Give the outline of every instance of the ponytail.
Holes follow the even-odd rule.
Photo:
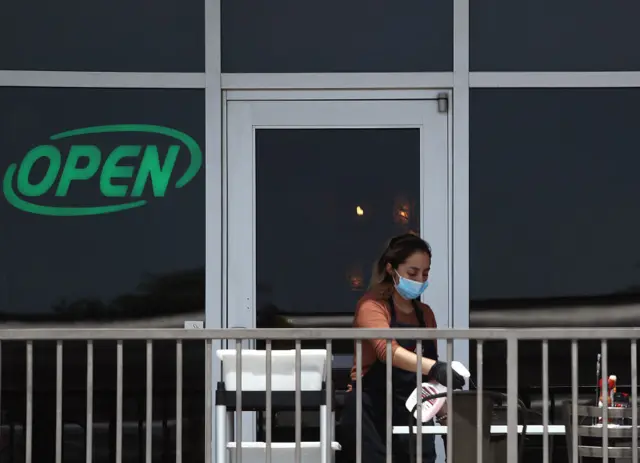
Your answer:
[[[369,290],[385,282],[388,275],[385,268],[386,267],[386,263],[383,258],[384,258],[384,253],[373,265],[371,277],[369,285]]]

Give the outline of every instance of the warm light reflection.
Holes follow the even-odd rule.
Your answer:
[[[363,289],[365,285],[364,281],[364,277],[362,271],[361,266],[356,264],[352,266],[351,270],[348,272],[347,276],[351,290],[355,291],[359,291]]]
[[[357,206],[356,209],[356,214],[359,216],[363,216],[364,214],[364,210],[359,206]]]
[[[411,207],[409,202],[404,198],[396,198],[394,205],[394,222],[399,223],[405,225],[409,223],[411,218]]]
[[[355,277],[355,276],[351,278],[351,289],[354,290],[360,290],[364,287],[364,282],[362,277]]]

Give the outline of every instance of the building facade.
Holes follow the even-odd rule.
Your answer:
[[[636,244],[640,221],[636,219],[638,122],[640,71],[636,4],[570,0],[555,1],[491,0],[338,2],[219,0],[162,0],[155,2],[119,0],[51,6],[12,2],[0,29],[0,163],[4,195],[0,205],[0,316],[14,324],[106,323],[178,326],[186,319],[206,321],[206,327],[254,327],[273,315],[329,317],[348,316],[367,283],[370,267],[388,237],[415,230],[431,243],[434,253],[431,285],[425,296],[442,326],[468,328],[475,307],[490,307],[496,301],[542,300],[634,294],[640,282]],[[453,352],[458,361],[470,362],[467,345],[459,342]]]

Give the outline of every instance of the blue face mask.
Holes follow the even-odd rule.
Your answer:
[[[425,291],[428,286],[428,280],[423,283],[405,278],[399,275],[397,271],[398,281],[395,285],[395,287],[398,292],[404,299],[411,300],[418,298]]]

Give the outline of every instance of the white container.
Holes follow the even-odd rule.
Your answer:
[[[447,388],[436,382],[430,382],[428,383],[422,383],[422,401],[421,406],[422,410],[420,416],[423,423],[431,420],[436,416],[446,401],[445,397],[426,400],[426,397],[441,393],[446,393]],[[405,405],[409,412],[413,410],[417,403],[417,397],[416,390],[414,390],[407,400]],[[416,409],[413,415],[416,420],[420,419],[419,416],[419,409]]]
[[[242,349],[242,376],[241,390],[246,391],[266,391],[266,351]],[[322,389],[322,383],[325,377],[326,350],[320,349],[301,349],[301,391],[318,391]],[[271,383],[272,391],[295,391],[295,349],[291,350],[272,350]],[[222,361],[223,379],[227,391],[236,391],[236,349],[225,349],[216,351],[218,358]]]
[[[264,463],[266,460],[266,443],[262,442],[242,442],[242,463]],[[271,461],[275,463],[295,463],[295,450],[296,444],[289,442],[273,442],[271,451],[272,457]],[[321,463],[321,442],[301,442],[301,458],[299,463]],[[235,463],[235,453],[236,443],[232,442],[227,444],[229,455],[229,463]],[[332,442],[332,453],[329,457],[329,462],[334,461],[335,452],[341,450],[341,446],[336,442]]]

